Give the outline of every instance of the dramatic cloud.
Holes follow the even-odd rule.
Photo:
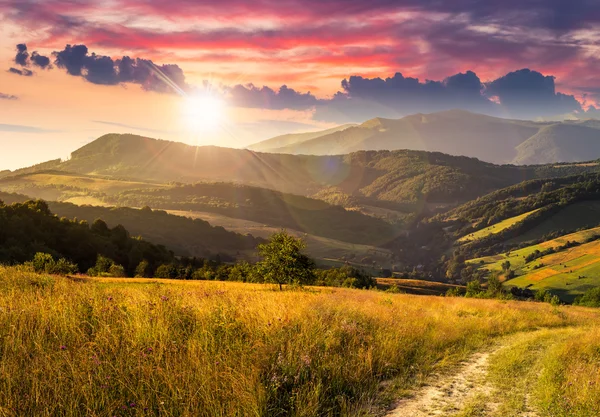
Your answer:
[[[47,57],[40,54],[36,51],[29,55],[27,45],[23,43],[16,46],[17,53],[13,61],[18,65],[22,67],[27,67],[31,64],[38,67],[43,69],[50,68],[50,59]]]
[[[236,106],[250,108],[281,109],[305,109],[316,105],[319,100],[309,92],[304,94],[297,92],[293,89],[289,88],[285,85],[281,86],[277,92],[270,88],[265,86],[258,88],[251,84],[246,86],[238,85],[231,88],[228,92],[230,103]]]
[[[23,66],[27,66],[28,64],[29,55],[27,51],[27,48],[25,44],[19,44],[16,46],[17,52],[14,61],[17,65]]]
[[[4,93],[0,93],[0,100],[17,100],[18,98],[17,96],[13,95],[6,94]]]
[[[407,80],[413,78],[441,80],[445,75],[472,69],[483,80],[490,80],[517,68],[531,67],[558,77],[561,89],[581,97],[600,84],[597,74],[600,70],[600,61],[596,58],[600,31],[600,9],[594,0],[506,0],[502,2],[462,0],[445,1],[433,0],[279,0],[275,8],[272,0],[223,0],[219,2],[204,0],[116,0],[109,2],[78,0],[75,8],[72,0],[0,0],[0,15],[35,34],[40,47],[54,47],[76,39],[82,44],[113,51],[124,51],[155,61],[192,62],[201,71],[223,77],[216,82],[242,84],[249,92],[239,91],[240,100],[278,102],[277,93],[248,85],[287,85],[294,88],[331,94],[340,78],[352,73],[368,79],[400,70]],[[85,63],[70,63],[82,76],[92,83],[114,85],[128,78],[109,58],[85,54]],[[146,80],[141,69],[131,82],[146,85],[149,90],[169,88]],[[48,61],[36,58],[25,50],[18,55],[18,62],[28,61],[41,67]],[[447,101],[457,97],[438,82],[421,89],[438,89]],[[171,78],[183,77],[178,67],[160,69]],[[322,74],[326,79],[317,84],[312,83],[315,74]],[[303,98],[295,106],[312,105],[310,98]],[[347,102],[346,92],[339,102]],[[181,78],[175,84],[182,88]]]
[[[67,73],[73,76],[81,76],[93,84],[106,85],[116,85],[122,83],[140,84],[144,90],[168,93],[175,93],[188,90],[183,71],[179,66],[171,64],[163,65],[156,65],[150,60],[138,58],[134,59],[126,56],[114,61],[111,57],[90,53],[86,45],[67,45],[63,50],[54,52],[56,67],[66,69]]]
[[[556,115],[582,110],[581,105],[573,96],[557,93],[555,87],[555,80],[553,76],[545,76],[538,72],[527,69],[523,69],[508,74],[488,84],[486,91],[487,96],[497,96],[500,102],[509,112],[513,116],[518,116],[525,118]]]
[[[36,50],[32,54],[30,59],[33,64],[43,69],[48,68],[49,68],[50,64],[50,58],[39,54]]]
[[[12,67],[10,68],[9,68],[8,72],[12,72],[11,73],[23,76],[32,76],[33,74],[33,72],[32,71],[25,68],[21,69],[17,69],[17,68]]]

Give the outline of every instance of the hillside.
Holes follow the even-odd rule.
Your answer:
[[[277,153],[279,149],[311,140],[323,136],[344,130],[355,125],[356,124],[347,124],[339,126],[333,128],[315,132],[288,134],[282,135],[256,143],[247,147],[247,149],[260,152],[268,152]]]
[[[536,134],[517,146],[517,155],[512,162],[519,164],[536,164],[554,162],[576,162],[589,160],[590,157],[597,158],[600,154],[600,131],[597,125],[593,124],[577,124],[570,122],[571,123],[557,124],[543,127]]]
[[[364,150],[389,150],[404,149],[433,151],[457,155],[464,155],[495,163],[506,163],[511,161],[518,155],[515,148],[537,132],[544,125],[531,122],[517,121],[496,118],[458,110],[437,113],[411,115],[398,120],[378,118],[370,120],[360,125],[310,140],[277,149],[277,152],[314,155],[331,155],[342,154]]]
[[[0,190],[34,193],[21,187],[33,187],[39,192],[43,188],[60,186],[62,195],[73,190],[73,197],[78,197],[77,190],[94,188],[99,192],[109,187],[134,189],[163,186],[167,183],[225,182],[242,184],[320,199],[375,215],[382,210],[391,210],[382,215],[402,222],[434,210],[444,210],[499,189],[528,179],[564,176],[600,170],[598,164],[560,164],[537,166],[498,166],[470,158],[423,151],[364,151],[339,156],[315,156],[257,153],[247,150],[212,147],[194,147],[180,143],[151,139],[139,136],[114,134],[104,136],[72,153],[70,160],[47,164],[16,171],[0,178]],[[52,174],[73,175],[71,179],[52,178]],[[55,194],[43,197],[54,200]]]
[[[192,256],[209,258],[219,254],[226,258],[253,258],[255,248],[263,239],[257,239],[250,235],[231,232],[221,227],[213,227],[206,221],[167,214],[163,211],[154,211],[147,209],[135,209],[123,207],[116,208],[87,206],[81,206],[69,203],[51,201],[47,203],[50,210],[58,216],[70,219],[86,220],[90,225],[97,219],[101,219],[111,227],[121,225],[125,227],[132,236],[139,236],[150,242],[166,246],[178,256]],[[27,202],[31,197],[15,194],[0,193],[0,200],[8,204]]]
[[[318,155],[331,155],[344,154],[364,150],[389,150],[404,149],[433,151],[456,155],[464,155],[499,164],[512,163],[526,165],[585,161],[591,159],[600,158],[600,125],[593,121],[581,121],[549,122],[541,123],[497,118],[460,110],[452,110],[437,113],[412,115],[399,119],[375,118],[360,125],[305,140],[297,140],[283,146],[269,148],[268,151],[293,154]]]
[[[558,295],[563,301],[572,302],[575,298],[591,288],[600,286],[600,228],[596,228],[583,230],[506,253],[471,260],[466,263],[488,271],[502,273],[506,272],[505,265],[508,265],[515,277],[506,281],[505,285],[536,290],[547,290]]]
[[[0,201],[0,264],[21,263],[32,260],[36,253],[41,252],[53,255],[55,259],[64,258],[73,263],[83,272],[95,265],[99,255],[106,257],[123,267],[130,276],[142,260],[146,260],[152,268],[164,263],[168,263],[174,260],[173,254],[165,248],[140,239],[132,238],[129,231],[120,224],[114,224],[109,228],[107,224],[94,218],[87,222],[82,222],[78,219],[70,219],[60,218],[54,215],[46,202],[42,201],[15,202],[7,205]]]

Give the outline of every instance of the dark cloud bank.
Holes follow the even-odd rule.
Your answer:
[[[315,119],[339,123],[358,122],[374,117],[386,117],[393,118],[415,113],[426,113],[457,108],[492,115],[525,119],[554,116],[583,111],[581,104],[574,97],[556,91],[554,78],[529,69],[522,69],[485,83],[472,71],[453,75],[441,81],[422,80],[403,76],[400,72],[389,78],[366,78],[359,76],[352,76],[340,82],[342,90],[329,99],[319,99],[312,94],[299,92],[284,85],[277,90],[267,87],[258,87],[251,84],[227,87],[225,93],[229,102],[236,106],[252,108],[308,110],[315,109]],[[144,90],[165,93],[185,93],[191,91],[182,69],[174,64],[158,65],[148,59],[124,57],[117,59],[89,52],[86,45],[68,45],[62,50],[53,52],[54,66],[73,76],[78,76],[94,84],[111,85],[126,83],[139,84]],[[34,73],[26,67],[52,68],[50,59],[35,52],[29,55],[26,44],[18,44],[15,61],[22,69],[10,68],[9,72],[30,77]]]

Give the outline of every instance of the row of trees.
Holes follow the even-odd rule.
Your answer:
[[[243,262],[228,265],[219,259],[179,258],[155,267],[146,260],[141,260],[135,268],[134,273],[129,275],[137,277],[179,279],[236,281],[260,283],[272,283],[278,285],[281,290],[284,285],[294,286],[313,285],[338,286],[360,288],[368,288],[376,285],[372,277],[357,269],[349,266],[325,270],[317,269],[314,261],[304,254],[305,242],[282,231],[272,235],[269,241],[258,246],[258,250],[261,260],[254,264]],[[51,254],[39,252],[35,255],[32,261],[28,263],[37,272],[67,275],[80,271],[78,265],[63,258],[56,259]],[[112,259],[98,254],[95,265],[85,271],[89,276],[110,277],[123,277],[128,275],[125,268]]]

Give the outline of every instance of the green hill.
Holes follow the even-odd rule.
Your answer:
[[[0,189],[30,194],[39,193],[44,188],[51,193],[42,197],[49,199],[63,199],[71,191],[71,198],[82,197],[80,190],[108,193],[117,190],[158,187],[172,182],[195,183],[200,181],[237,183],[311,197],[315,196],[331,203],[346,202],[346,207],[360,209],[369,206],[372,214],[378,209],[393,210],[399,219],[412,214],[422,215],[433,209],[448,208],[501,188],[529,179],[547,175],[549,170],[554,176],[597,170],[597,166],[522,167],[510,166],[497,166],[471,158],[419,151],[362,151],[347,155],[331,156],[313,156],[257,153],[247,150],[212,147],[194,147],[180,143],[157,140],[133,135],[106,135],[72,153],[71,158],[63,162],[54,161],[11,173],[0,178]],[[60,196],[49,187],[60,188]],[[60,179],[58,175],[71,175]]]
[[[263,240],[257,239],[250,235],[236,233],[228,231],[221,227],[213,227],[207,222],[200,219],[191,219],[180,216],[170,215],[163,211],[155,211],[147,209],[135,209],[123,207],[116,208],[89,206],[81,206],[69,203],[51,201],[47,203],[51,211],[62,218],[84,220],[91,224],[97,219],[103,219],[111,228],[121,224],[134,236],[140,236],[147,241],[163,245],[174,251],[176,255],[183,256],[211,257],[220,254],[229,258],[244,257],[253,257],[255,246]],[[0,200],[8,204],[21,203],[31,199],[27,196],[0,192]]]
[[[140,239],[132,238],[129,231],[120,224],[116,224],[111,228],[107,227],[106,223],[94,221],[82,222],[78,219],[69,220],[54,215],[46,202],[38,200],[21,203],[17,202],[7,205],[0,201],[0,264],[22,263],[31,260],[37,252],[49,253],[56,258],[64,258],[76,264],[80,271],[86,271],[96,264],[98,255],[103,255],[124,267],[126,272],[131,275],[142,260],[148,261],[153,268],[163,263],[168,263],[174,260],[173,254],[165,248]]]

